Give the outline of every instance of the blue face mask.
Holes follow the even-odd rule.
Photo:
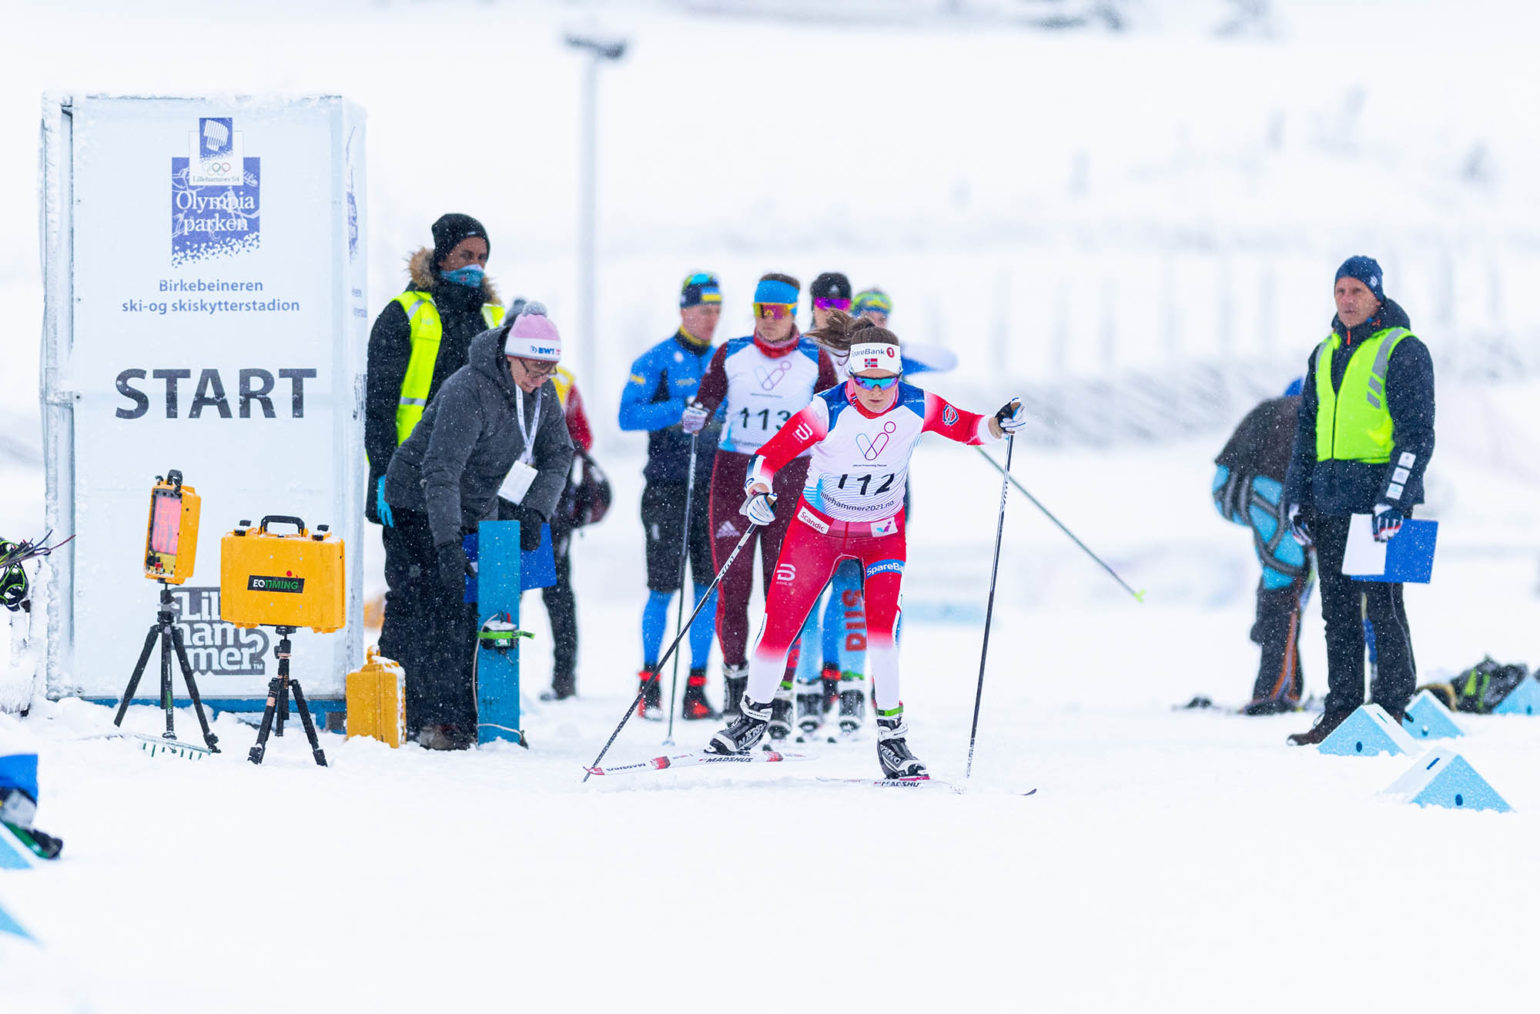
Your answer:
[[[484,268],[479,265],[472,264],[451,271],[443,272],[442,277],[447,281],[469,287],[476,288],[481,287],[485,272]]]

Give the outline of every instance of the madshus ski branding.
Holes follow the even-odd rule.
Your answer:
[[[260,246],[260,158],[244,156],[243,134],[234,130],[232,117],[202,117],[197,131],[189,134],[188,156],[171,158],[171,215],[172,265],[177,266],[216,256],[226,256],[256,249]]]

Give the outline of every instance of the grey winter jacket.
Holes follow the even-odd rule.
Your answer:
[[[503,329],[481,332],[471,342],[467,364],[448,378],[429,403],[410,437],[392,455],[386,478],[385,499],[392,508],[426,512],[435,547],[454,542],[481,521],[495,516],[497,491],[524,448],[524,438],[515,415],[518,391],[503,351]],[[533,464],[538,474],[521,502],[549,522],[568,477],[574,450],[555,386],[548,380],[534,395],[523,395],[525,427],[535,432]],[[536,400],[539,399],[539,424],[535,431]]]

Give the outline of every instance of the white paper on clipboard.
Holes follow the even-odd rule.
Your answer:
[[[1356,577],[1371,576],[1382,576],[1385,572],[1387,543],[1374,540],[1372,518],[1367,514],[1353,514],[1351,517],[1341,571],[1344,575]]]

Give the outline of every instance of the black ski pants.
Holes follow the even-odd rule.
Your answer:
[[[426,513],[395,508],[394,525],[383,528],[386,579],[389,586],[380,641],[380,653],[401,663],[406,675],[406,718],[408,735],[414,737],[426,725],[450,725],[474,737],[477,715],[471,672],[475,619],[472,609],[464,603],[463,583],[447,588],[440,579],[435,551]]]
[[[1370,699],[1390,712],[1403,712],[1413,693],[1417,676],[1401,584],[1355,580],[1341,573],[1351,515],[1311,515],[1306,521],[1317,553],[1328,662],[1328,693],[1325,704],[1326,714],[1343,716],[1360,706],[1364,699],[1365,649],[1364,618],[1372,624],[1377,650],[1377,668],[1370,686]]]
[[[570,554],[573,528],[552,522],[551,533],[557,581],[553,585],[541,589],[541,597],[548,613],[554,647],[552,689],[561,695],[575,692],[575,672],[578,636],[574,593],[572,588]]]
[[[1260,646],[1261,654],[1258,673],[1252,693],[1252,704],[1273,701],[1297,704],[1303,693],[1303,677],[1299,654],[1299,640],[1303,607],[1301,601],[1309,586],[1309,571],[1295,579],[1294,584],[1281,588],[1269,589],[1259,582],[1256,599],[1256,616],[1250,635],[1252,641]]]

